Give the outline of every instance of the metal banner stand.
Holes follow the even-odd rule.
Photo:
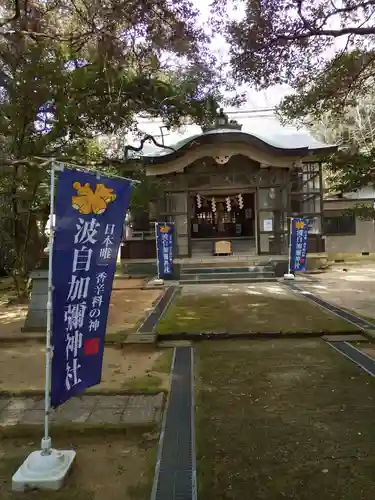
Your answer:
[[[51,159],[50,202],[50,222],[49,255],[48,291],[47,308],[47,322],[45,364],[45,405],[44,436],[41,441],[41,450],[32,452],[12,477],[12,491],[23,491],[27,488],[32,488],[54,490],[60,490],[77,454],[74,450],[57,450],[52,448],[52,441],[49,435],[50,397],[51,381],[51,370],[52,348],[51,344],[53,304],[52,298],[53,290],[53,248],[55,227],[54,206],[55,175],[56,171],[63,171],[65,167],[96,174],[98,179],[103,173],[93,169],[64,162],[56,162]],[[140,181],[126,178],[111,174],[104,174],[108,176],[128,180],[137,185]]]
[[[284,274],[284,279],[287,280],[293,280],[296,278],[295,277],[291,270],[291,261],[292,255],[291,257],[292,249],[292,235],[293,221],[293,217],[290,218],[289,233],[289,238],[288,257],[288,273]]]
[[[159,258],[158,239],[158,231],[157,233],[158,222],[155,222],[155,237],[156,251],[157,271],[157,276],[153,281],[154,284],[158,285],[162,285],[164,284],[164,280],[160,278],[160,269]]]
[[[52,348],[51,344],[52,324],[52,294],[53,290],[52,279],[52,265],[54,233],[55,229],[54,208],[55,170],[62,170],[52,162],[51,169],[50,196],[50,225],[49,252],[48,292],[47,307],[47,324],[45,358],[45,403],[44,436],[41,441],[41,450],[32,452],[16,472],[12,479],[12,491],[25,491],[26,488],[37,488],[42,489],[57,490],[62,487],[64,480],[70,469],[77,453],[72,450],[56,450],[52,448],[52,441],[49,435],[50,395],[51,373],[51,364]]]

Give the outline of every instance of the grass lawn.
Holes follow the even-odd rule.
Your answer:
[[[58,492],[36,491],[29,491],[25,493],[15,493],[11,491],[11,481],[13,474],[21,464],[29,453],[37,448],[39,444],[39,438],[33,443],[31,439],[4,439],[0,441],[1,456],[0,465],[0,496],[1,500],[59,500],[102,500],[106,498],[113,500],[145,500],[149,498],[151,492],[158,436],[146,436],[134,431],[127,435],[101,432],[101,435],[87,436],[72,431],[68,437],[54,439],[53,445],[57,448],[76,449],[77,455],[72,470],[63,488]]]
[[[169,389],[170,371],[173,349],[158,349],[152,345],[124,345],[115,347],[105,345],[103,362],[102,379],[100,385],[94,387],[86,392],[94,391],[95,392],[103,390],[108,392],[127,391],[152,391]],[[42,391],[44,387],[44,345],[37,342],[30,341],[22,343],[2,343],[0,351],[0,391],[20,392],[27,391]]]
[[[226,500],[253,498],[259,500],[368,500],[375,495],[375,427],[372,420],[375,410],[375,380],[321,341],[322,340],[300,340],[203,342],[196,350],[197,370],[197,423],[198,483],[199,497]]]
[[[292,332],[352,332],[356,330],[354,326],[339,318],[326,312],[321,308],[308,301],[288,294],[278,296],[266,295],[253,295],[244,293],[222,295],[180,295],[169,308],[157,326],[156,331],[161,334],[165,334],[181,332],[222,332],[235,333],[258,332],[262,333],[279,332],[287,333]]]
[[[122,279],[118,278],[114,280],[109,309],[109,313],[106,331],[106,339],[110,341],[123,341],[129,333],[135,332],[144,319],[146,314],[152,310],[154,304],[162,294],[163,290],[159,289],[142,289],[144,283],[144,279]],[[15,292],[9,279],[0,280],[0,338],[25,337],[31,334],[21,332],[24,325],[28,309],[28,303],[24,301],[20,303],[15,300]],[[41,327],[41,334],[46,333]]]

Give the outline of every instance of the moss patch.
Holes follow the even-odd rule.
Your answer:
[[[317,340],[278,340],[272,341],[202,343],[197,350],[197,436],[199,497],[228,500],[251,497],[260,500],[276,500],[287,499],[312,500],[316,498],[323,500],[365,500],[375,495],[375,480],[373,472],[375,464],[375,428],[373,424],[375,380],[321,341]]]
[[[281,332],[285,333],[296,332],[315,332],[324,331],[330,333],[356,331],[355,327],[340,318],[326,312],[321,308],[306,300],[287,296],[275,297],[242,293],[228,296],[218,295],[214,296],[182,295],[172,304],[156,327],[156,331],[161,334],[181,332],[220,332],[235,333],[258,332],[262,333]]]

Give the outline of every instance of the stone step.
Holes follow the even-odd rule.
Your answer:
[[[156,342],[156,334],[152,333],[132,333],[134,334],[129,334],[124,342],[124,344],[151,344]]]
[[[274,272],[273,266],[257,266],[229,267],[222,266],[224,267],[206,267],[182,268],[180,273],[184,275],[193,274],[206,274],[239,273],[249,273],[270,272]]]
[[[217,257],[217,262],[211,259],[207,259],[207,255],[200,260],[194,258],[194,262],[183,262],[180,267],[185,270],[191,269],[208,268],[238,268],[249,267],[268,266],[272,266],[272,263],[268,260],[253,259],[241,258],[234,259],[229,257],[227,261],[223,258]]]
[[[225,278],[219,279],[216,277],[209,279],[204,278],[199,280],[189,279],[180,280],[180,285],[197,284],[221,284],[244,283],[255,283],[276,282],[279,280],[275,277],[243,277],[241,278],[234,276],[230,278]]]
[[[323,335],[322,339],[329,342],[336,342],[340,341],[349,342],[368,342],[368,338],[362,335],[358,334],[338,334],[336,335]]]
[[[180,275],[180,281],[192,280],[197,281],[206,280],[210,281],[220,279],[238,279],[266,278],[270,278],[275,277],[274,271],[270,272],[240,272],[236,273],[230,272],[201,273],[191,274],[186,274],[184,273]]]
[[[193,344],[192,343],[191,341],[181,340],[172,341],[164,340],[159,340],[158,345],[158,347],[163,348],[183,347],[189,347]]]

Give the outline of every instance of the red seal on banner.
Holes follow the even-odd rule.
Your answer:
[[[99,350],[99,345],[100,339],[98,338],[94,338],[90,339],[87,339],[84,343],[84,355],[94,355],[98,354]]]

